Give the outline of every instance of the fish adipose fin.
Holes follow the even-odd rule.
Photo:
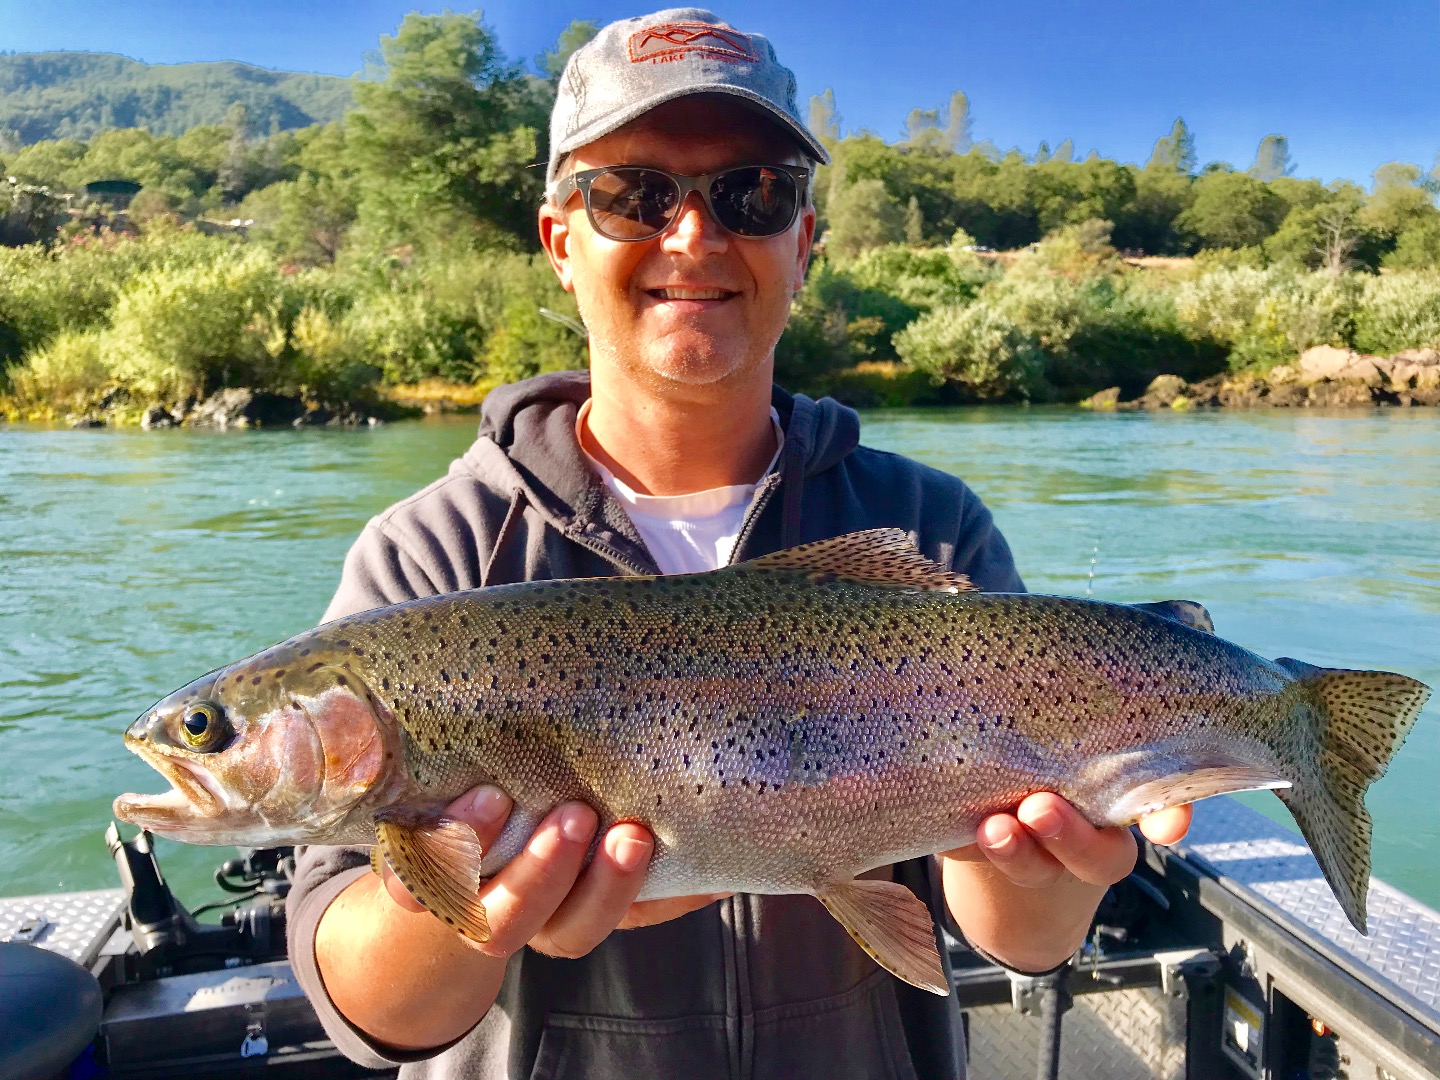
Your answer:
[[[1370,875],[1371,819],[1362,799],[1370,784],[1386,772],[1391,758],[1413,726],[1431,690],[1416,680],[1394,673],[1321,668],[1283,657],[1275,662],[1297,678],[1314,727],[1320,753],[1307,765],[1319,782],[1300,784],[1279,796],[1288,805],[1347,917],[1360,933],[1368,933],[1366,906]]]
[[[908,888],[895,882],[867,879],[858,879],[823,887],[815,893],[831,914],[872,958],[901,980],[941,996],[948,996],[951,990],[937,950],[934,923],[929,909]]]
[[[930,560],[920,553],[906,532],[898,529],[873,529],[794,547],[740,564],[730,570],[781,569],[808,572],[814,577],[824,580],[837,578],[869,585],[953,593],[975,591],[976,587],[966,577]]]
[[[441,815],[391,810],[376,816],[376,845],[371,866],[377,868],[382,857],[416,901],[471,941],[485,944],[491,937],[485,910],[478,897],[483,849],[472,828],[464,823]]]
[[[1206,608],[1197,602],[1185,600],[1169,600],[1150,603],[1137,603],[1129,606],[1185,625],[1193,629],[1212,634],[1214,633],[1214,623]]]

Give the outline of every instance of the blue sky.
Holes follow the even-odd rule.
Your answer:
[[[1220,159],[1247,168],[1263,135],[1288,135],[1298,175],[1364,180],[1385,161],[1408,160],[1430,169],[1440,148],[1440,0],[1209,0],[1184,4],[1151,0],[983,0],[914,0],[905,4],[754,0],[717,4],[717,13],[740,29],[765,32],[797,75],[803,99],[832,87],[846,130],[863,127],[896,139],[909,109],[943,107],[955,88],[970,96],[976,138],[1032,151],[1043,138],[1053,147],[1069,136],[1082,156],[1091,149],[1125,161],[1145,161],[1155,140],[1181,115],[1192,126],[1201,162]],[[119,52],[151,62],[234,59],[276,68],[350,74],[409,10],[436,12],[446,6],[390,0],[125,0],[0,0],[0,50],[76,49]],[[506,0],[485,7],[486,19],[511,57],[533,57],[548,48],[571,18],[605,21],[640,13],[635,6],[606,1]]]

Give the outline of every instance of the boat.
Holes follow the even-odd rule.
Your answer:
[[[1371,880],[1368,937],[1352,930],[1300,836],[1230,796],[1200,802],[1186,840],[1170,849],[1143,843],[1135,871],[1106,894],[1084,948],[1057,974],[1035,978],[1018,976],[987,963],[951,938],[954,993],[966,1019],[971,1075],[979,1080],[1041,1077],[1188,1080],[1430,1080],[1440,1076],[1440,914],[1383,881]],[[293,854],[285,848],[244,851],[216,869],[216,882],[233,897],[218,924],[205,923],[178,903],[167,886],[146,833],[125,839],[113,822],[105,835],[122,884],[112,889],[0,899],[0,1077],[210,1078],[384,1076],[346,1061],[326,1038],[286,959],[284,925]]]

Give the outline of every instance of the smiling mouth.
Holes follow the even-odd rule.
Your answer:
[[[726,300],[737,295],[736,291],[718,288],[694,288],[665,287],[646,290],[647,294],[659,300],[680,301],[711,301]]]

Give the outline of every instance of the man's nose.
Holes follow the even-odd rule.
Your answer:
[[[698,191],[692,191],[687,194],[674,219],[662,234],[663,250],[694,255],[723,250],[728,244],[728,234],[711,215],[707,205]]]

